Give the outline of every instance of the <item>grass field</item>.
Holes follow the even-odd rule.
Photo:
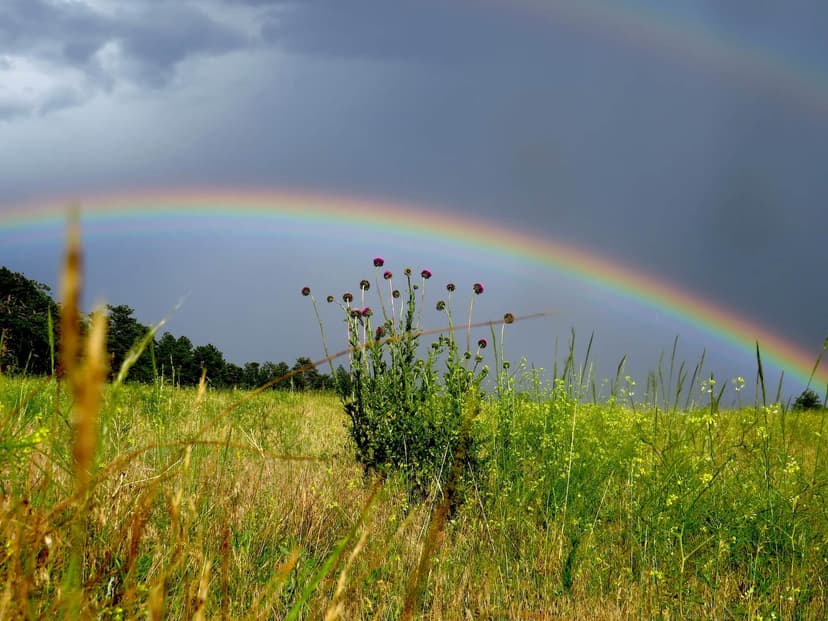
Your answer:
[[[787,411],[775,405],[720,411],[705,407],[687,411],[625,403],[583,404],[561,389],[517,385],[498,399],[484,397],[476,424],[486,462],[466,488],[466,501],[434,530],[437,493],[422,502],[411,501],[401,477],[367,478],[353,458],[341,405],[334,395],[269,391],[239,403],[244,393],[201,391],[164,385],[106,387],[94,423],[94,475],[82,484],[74,464],[79,450],[67,392],[50,379],[0,377],[0,468],[3,556],[0,565],[0,618],[208,618],[397,619],[414,600],[413,616],[432,619],[825,618],[828,536],[824,414]],[[508,436],[501,434],[504,417],[509,418]]]

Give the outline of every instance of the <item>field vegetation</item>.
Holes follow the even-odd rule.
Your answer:
[[[828,478],[825,409],[792,408],[767,393],[758,348],[756,383],[705,376],[701,361],[691,374],[673,359],[639,387],[622,369],[602,389],[589,376],[589,351],[576,361],[574,334],[565,360],[549,374],[502,359],[497,347],[514,316],[487,323],[491,335],[471,342],[464,328],[472,324],[473,300],[484,288],[475,283],[468,314],[454,320],[450,296],[443,302],[448,328],[432,335],[417,322],[427,273],[407,275],[398,295],[383,271],[377,271],[378,306],[372,312],[365,299],[370,283],[342,303],[349,324],[348,371],[331,391],[221,389],[178,385],[159,372],[149,384],[128,384],[129,354],[120,373],[108,379],[105,317],[98,313],[81,332],[77,303],[80,284],[76,243],[70,243],[60,317],[59,370],[50,376],[0,375],[0,618],[193,619],[628,619],[824,619],[828,614]],[[738,400],[733,408],[720,407],[725,394]],[[495,362],[486,364],[480,351],[488,347]]]

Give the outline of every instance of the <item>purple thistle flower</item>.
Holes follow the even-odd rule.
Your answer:
[[[384,259],[381,257],[377,257],[373,259],[373,265],[376,267],[382,267],[384,264]]]
[[[484,286],[480,283],[475,283],[473,286],[473,290],[476,295],[479,295],[483,293],[485,289],[484,290]]]
[[[383,277],[386,281],[387,280],[391,279],[393,275],[391,271],[385,271],[383,275]]]
[[[484,338],[482,338],[478,340],[478,347],[481,349],[485,349],[487,346],[487,340]]]
[[[364,317],[369,317],[373,314],[371,309],[369,308],[371,307],[364,307],[361,311],[361,315]]]
[[[451,293],[452,292],[454,292],[456,288],[455,284],[450,282],[446,286],[447,291]]]
[[[514,314],[510,313],[506,313],[503,319],[504,323],[508,324],[512,324],[515,320]]]
[[[427,279],[431,278],[432,274],[430,270],[424,268],[421,272],[421,276],[423,279]]]
[[[301,294],[306,297],[310,295],[311,291],[309,287],[306,286],[301,289]]]
[[[364,291],[368,290],[370,287],[370,283],[368,280],[364,279],[360,281],[360,285],[359,285],[361,290]]]
[[[379,340],[384,336],[385,332],[383,326],[378,326],[376,330],[375,337],[376,340]]]
[[[353,297],[352,293],[348,292],[347,292],[343,294],[342,298],[345,303],[349,303],[353,301]]]

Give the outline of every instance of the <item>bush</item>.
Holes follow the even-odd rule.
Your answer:
[[[351,293],[345,293],[339,303],[346,317],[350,354],[350,368],[346,377],[336,374],[336,388],[349,420],[348,431],[355,448],[355,456],[368,473],[403,472],[412,492],[424,495],[433,483],[445,484],[453,472],[478,468],[480,460],[478,446],[472,428],[480,407],[481,383],[488,373],[481,352],[488,344],[486,339],[479,339],[473,352],[468,339],[462,352],[455,335],[450,304],[454,284],[447,285],[448,301],[438,301],[437,309],[446,313],[449,327],[426,348],[420,339],[426,334],[420,326],[426,281],[432,276],[428,269],[413,279],[411,269],[405,269],[405,291],[394,289],[392,272],[379,273],[384,262],[379,258],[375,259],[377,291],[382,280],[387,281],[388,296],[377,293],[378,312],[366,306],[366,295],[371,286],[368,280],[361,281],[359,304]],[[470,326],[474,297],[484,292],[478,282],[473,288],[469,314]],[[306,286],[302,294],[311,297],[319,318],[315,300]]]
[[[822,409],[822,404],[818,395],[813,390],[807,389],[797,397],[794,403],[794,409],[801,410],[813,410]]]

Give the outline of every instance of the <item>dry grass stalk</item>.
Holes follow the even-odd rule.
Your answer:
[[[78,207],[70,209],[67,226],[66,248],[61,279],[61,287],[62,307],[60,315],[61,334],[59,351],[60,355],[59,376],[67,378],[71,381],[77,365],[80,348],[80,303],[82,280],[82,253],[81,249]]]

